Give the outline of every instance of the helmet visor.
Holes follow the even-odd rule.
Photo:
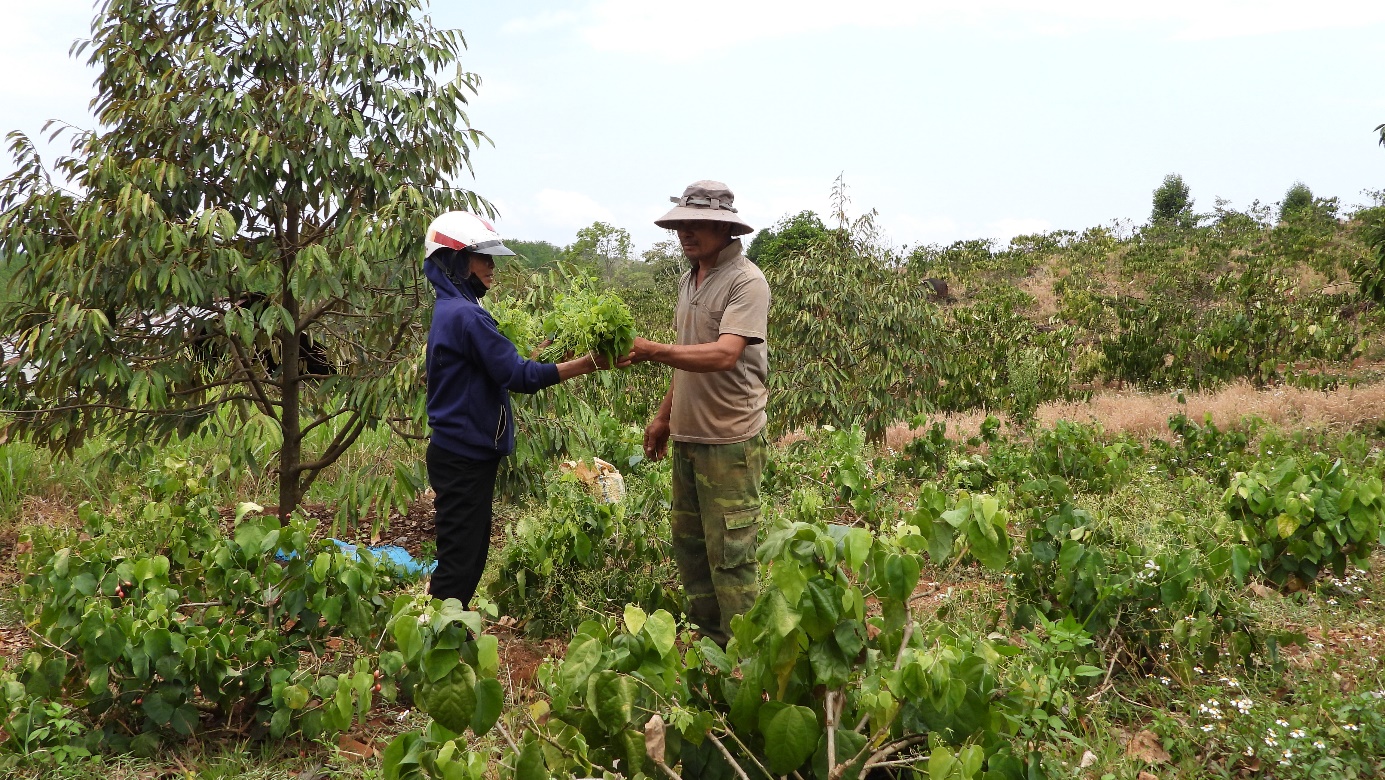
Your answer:
[[[514,256],[515,252],[506,247],[501,240],[483,241],[475,245],[466,247],[465,251],[494,256]]]

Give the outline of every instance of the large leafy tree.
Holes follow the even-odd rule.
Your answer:
[[[239,426],[265,424],[277,433],[280,510],[292,511],[312,482],[366,431],[389,425],[415,434],[422,426],[421,338],[430,299],[420,272],[421,235],[432,214],[452,208],[490,209],[477,195],[453,184],[470,169],[469,154],[484,137],[470,127],[464,107],[479,81],[457,64],[465,45],[461,32],[435,29],[416,0],[107,0],[93,22],[91,39],[79,44],[99,73],[93,105],[100,129],[71,133],[71,153],[46,166],[27,136],[10,134],[18,169],[0,184],[0,251],[16,259],[14,304],[0,318],[1,333],[14,334],[22,357],[3,376],[11,432],[66,451],[97,432],[138,446],[205,431],[222,432],[234,443]],[[30,382],[20,369],[25,363],[38,371]]]

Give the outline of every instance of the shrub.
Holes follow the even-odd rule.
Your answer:
[[[1243,581],[1253,568],[1278,587],[1308,586],[1327,568],[1341,578],[1348,564],[1365,566],[1380,536],[1385,508],[1385,496],[1379,476],[1352,477],[1340,460],[1333,461],[1318,453],[1303,460],[1287,457],[1272,466],[1258,463],[1248,472],[1237,472],[1223,496],[1223,505],[1239,543],[1233,549],[1233,567],[1236,578]]]
[[[1029,466],[1035,476],[1057,476],[1076,483],[1089,491],[1105,493],[1112,491],[1126,480],[1129,474],[1131,460],[1142,455],[1142,447],[1135,443],[1120,440],[1107,445],[1102,440],[1103,431],[1099,425],[1084,425],[1060,419],[1053,429],[1043,429],[1035,440]]]
[[[652,609],[677,604],[670,586],[674,578],[668,545],[667,515],[664,502],[668,471],[653,469],[627,476],[627,498],[615,504],[600,503],[571,473],[551,481],[546,502],[521,517],[507,529],[506,543],[500,553],[498,575],[490,587],[490,595],[502,612],[523,622],[528,634],[549,635],[573,629],[596,611],[606,611],[632,602]]]
[[[158,475],[148,483],[156,497],[128,525],[83,506],[84,534],[54,551],[37,549],[20,560],[27,577],[19,590],[26,618],[41,640],[3,687],[0,716],[12,741],[32,729],[32,699],[69,700],[100,733],[99,741],[112,749],[151,752],[165,737],[191,735],[209,722],[282,736],[296,730],[309,737],[343,730],[370,710],[373,694],[395,699],[395,682],[373,677],[370,652],[391,611],[383,593],[398,584],[400,577],[368,556],[358,559],[344,555],[330,542],[310,542],[311,521],[245,518],[228,539],[202,481],[182,466],[171,475]],[[330,641],[363,647],[351,672],[338,674],[303,661],[323,657]],[[242,515],[258,508],[242,504]]]

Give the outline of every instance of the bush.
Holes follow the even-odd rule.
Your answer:
[[[1251,618],[1225,591],[1231,557],[1227,550],[1209,555],[1195,549],[1155,553],[1136,543],[1121,543],[1092,514],[1076,506],[1065,483],[1055,478],[1024,485],[1025,499],[1034,506],[1025,544],[1011,563],[1011,614],[1018,625],[1031,626],[1041,616],[1055,621],[1069,614],[1097,637],[1117,631],[1132,650],[1152,663],[1167,664],[1188,680],[1194,665],[1214,666],[1225,648],[1234,660],[1249,665],[1268,654],[1273,657],[1273,637],[1268,642],[1251,629]]]
[[[1131,460],[1142,456],[1142,447],[1135,443],[1120,440],[1108,445],[1102,441],[1103,430],[1097,425],[1084,425],[1060,419],[1053,429],[1043,429],[1035,440],[1029,466],[1035,476],[1057,476],[1073,482],[1092,492],[1108,493],[1114,490],[1128,478]]]
[[[1237,472],[1225,493],[1222,501],[1236,538],[1241,542],[1233,548],[1234,573],[1242,582],[1253,569],[1279,587],[1305,587],[1314,582],[1322,571],[1329,568],[1340,578],[1349,563],[1365,567],[1380,537],[1385,511],[1385,496],[1379,476],[1352,477],[1342,462],[1317,453],[1300,462],[1295,457],[1284,458],[1273,466],[1258,463],[1248,472]]]
[[[668,544],[666,500],[668,470],[648,469],[627,475],[627,498],[620,503],[602,504],[570,473],[551,481],[546,502],[521,517],[508,528],[505,544],[499,555],[498,575],[490,587],[490,596],[502,612],[521,621],[529,634],[546,636],[570,631],[593,614],[633,603],[652,609],[680,604],[672,587],[674,575]]]
[[[188,467],[174,463],[173,473],[156,475],[147,485],[157,498],[128,522],[104,516],[83,505],[84,534],[77,538],[37,539],[37,548],[20,559],[26,578],[19,590],[26,618],[41,639],[4,685],[0,713],[9,740],[16,744],[34,729],[32,700],[68,701],[89,720],[105,747],[149,753],[166,737],[191,735],[211,723],[281,736],[297,730],[309,738],[346,729],[370,710],[373,693],[394,700],[395,682],[373,677],[370,652],[391,611],[383,593],[401,582],[396,573],[366,556],[359,560],[342,554],[331,542],[310,543],[311,521],[245,518],[228,538],[202,480]],[[352,672],[337,674],[304,661],[323,657],[330,641],[362,648]],[[259,508],[242,504],[241,515]]]

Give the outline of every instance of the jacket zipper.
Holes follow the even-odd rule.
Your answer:
[[[505,407],[502,405],[500,412],[500,417],[497,424],[497,428],[494,443],[494,449],[499,450],[500,441],[506,431],[507,415]]]

